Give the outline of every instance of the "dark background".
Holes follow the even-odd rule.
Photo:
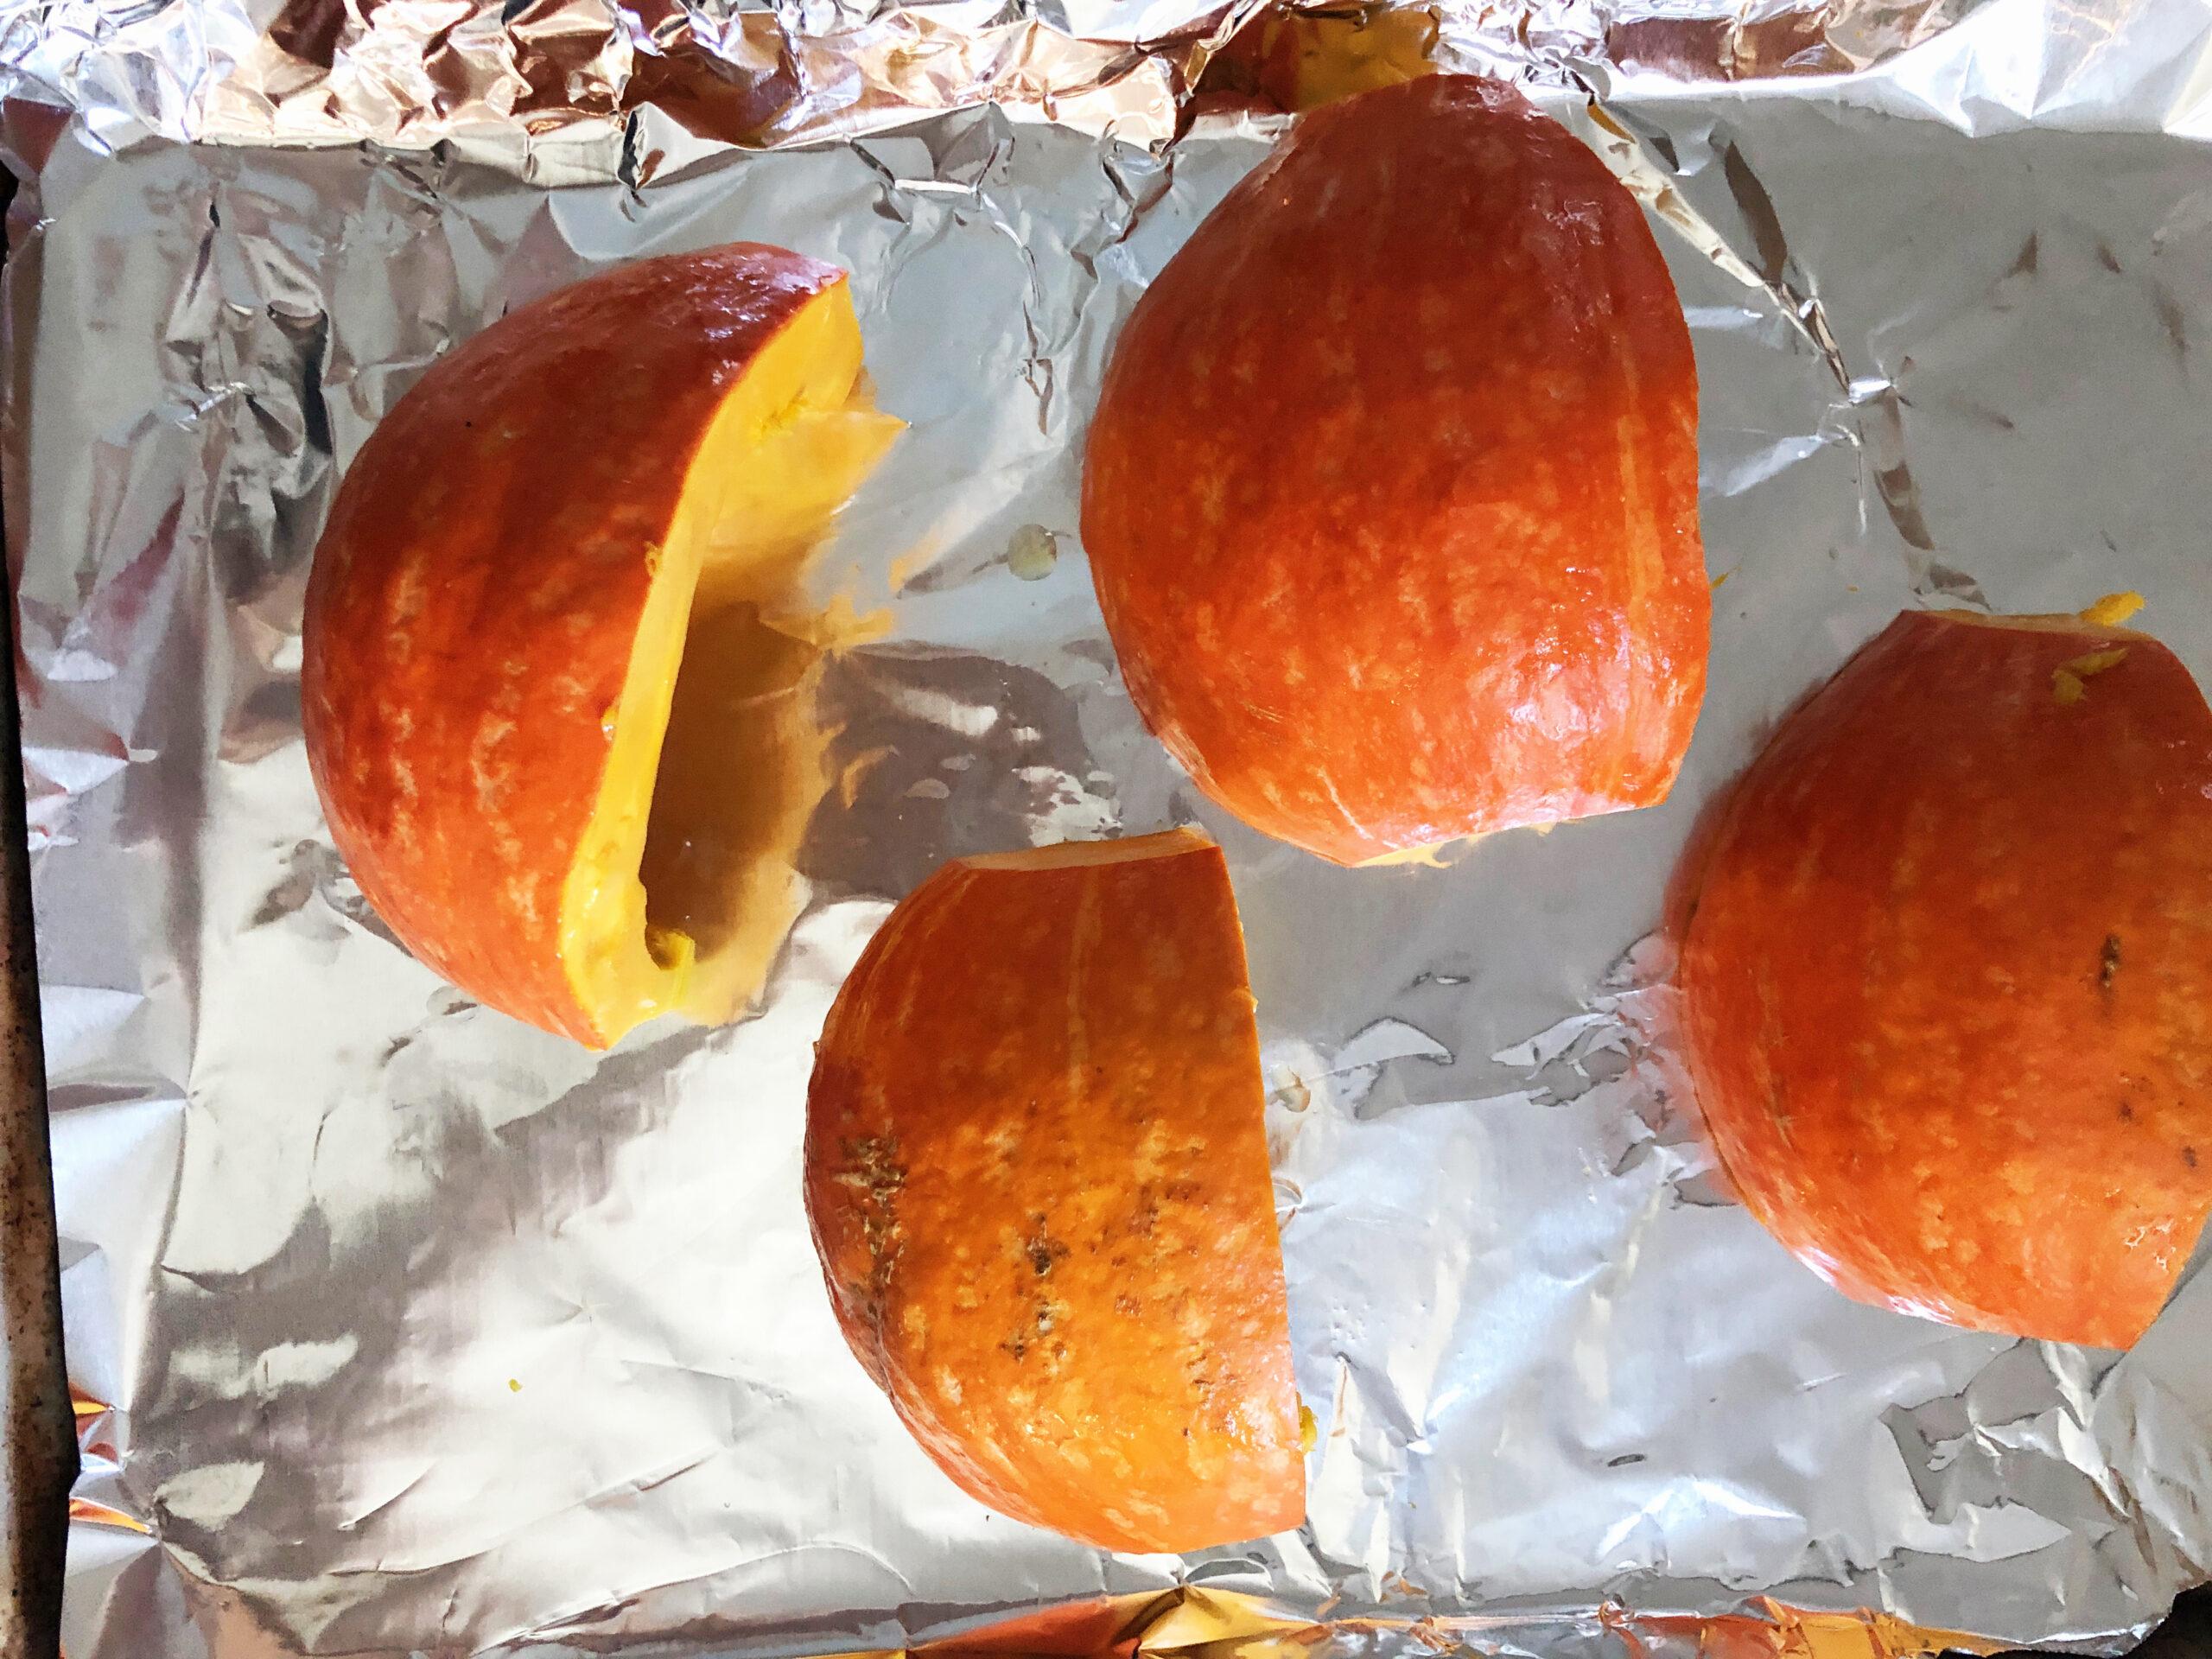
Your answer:
[[[2212,1586],[2188,1592],[2177,1602],[2171,1618],[2145,1640],[2137,1651],[2141,1659],[2212,1659]]]

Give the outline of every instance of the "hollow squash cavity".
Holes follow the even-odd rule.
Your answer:
[[[758,992],[804,895],[792,862],[808,818],[825,788],[814,696],[829,632],[798,582],[808,557],[903,424],[874,409],[849,293],[842,283],[818,296],[762,349],[725,397],[693,461],[658,563],[618,704],[605,715],[610,750],[593,817],[565,885],[562,923],[563,965],[601,1046],[664,1012],[715,1025],[734,1017]]]

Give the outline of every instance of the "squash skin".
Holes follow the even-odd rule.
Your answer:
[[[580,1001],[563,956],[563,893],[597,804],[633,641],[692,461],[725,396],[760,349],[810,303],[846,278],[838,269],[775,247],[736,244],[639,262],[575,284],[504,316],[432,365],[372,432],[343,480],[311,570],[303,620],[302,711],[309,764],[336,847],[376,912],[416,957],[471,996],[526,1022],[601,1048],[615,1038]]]
[[[1235,907],[1220,850],[1193,833],[1178,831],[1115,843],[1115,862],[1021,868],[1028,855],[944,866],[900,903],[849,977],[825,1025],[810,1089],[804,1163],[808,1210],[833,1305],[849,1344],[924,1448],[963,1491],[999,1512],[1112,1549],[1180,1552],[1295,1528],[1304,1517],[1303,1455],[1264,1124],[1258,1049]]]
[[[1672,786],[1703,696],[1710,605],[1697,518],[1697,384],[1689,334],[1666,266],[1638,207],[1592,154],[1500,81],[1435,74],[1344,99],[1305,115],[1277,151],[1229,194],[1154,282],[1122,331],[1088,441],[1081,520],[1095,586],[1131,696],[1151,728],[1210,797],[1254,827],[1342,864],[1356,864],[1462,836],[1651,804]]]
[[[1787,719],[1727,799],[1691,879],[1681,970],[1688,1057],[1700,1104],[1726,1173],[1754,1213],[1787,1247],[1848,1295],[1961,1326],[2113,1348],[2129,1346],[2153,1320],[2190,1256],[2212,1201],[2212,713],[2182,663],[2146,635],[2070,619],[1904,613]]]

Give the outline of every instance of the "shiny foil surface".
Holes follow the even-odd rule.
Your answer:
[[[1428,58],[1514,76],[1616,167],[1656,219],[1702,373],[1703,526],[1715,596],[1712,687],[1682,779],[1663,808],[1487,839],[1429,867],[1344,871],[1259,837],[1211,810],[1141,728],[1120,685],[1075,529],[1083,430],[1116,330],[1144,286],[1313,88],[1271,89],[1234,45],[1254,9],[1141,0],[681,10],[589,1],[5,0],[0,140],[23,183],[10,219],[4,464],[71,1374],[84,1444],[64,1637],[73,1659],[283,1654],[798,1654],[898,1648],[1039,1605],[1198,1586],[1261,1594],[1293,1619],[1361,1618],[1346,1650],[1619,1653],[1634,1615],[1724,1614],[1758,1597],[2009,1640],[2114,1651],[2212,1568],[2212,1276],[2197,1274],[2126,1356],[1961,1332],[1845,1301],[1784,1254],[1715,1182],[1675,1053],[1660,896],[1693,818],[1786,708],[1905,606],[2059,612],[2134,588],[2148,628],[2212,678],[2212,12],[2183,0],[1815,4],[1574,0],[1298,21],[1375,75]],[[827,670],[834,788],[805,839],[810,900],[756,1016],[717,1031],[656,1024],[601,1057],[471,1004],[399,949],[353,887],[322,824],[298,733],[299,614],[309,556],[342,467],[428,363],[504,309],[622,259],[739,238],[848,266],[881,404],[911,427],[845,512],[812,580],[880,625]],[[1302,1530],[1187,1558],[1109,1556],[989,1515],[924,1459],[837,1336],[801,1213],[798,1158],[810,1047],[838,982],[891,903],[946,855],[1199,823],[1224,844],[1249,936],[1300,1392],[1319,1421]]]

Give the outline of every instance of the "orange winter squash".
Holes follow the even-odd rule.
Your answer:
[[[2109,604],[2081,618],[1903,614],[1786,721],[1728,798],[1694,869],[1680,976],[1695,1090],[1725,1168],[1757,1217],[1803,1260],[1851,1296],[1965,1326],[2117,1348],[2134,1342],[2158,1313],[2196,1243],[2212,1199],[2212,714],[2185,668],[2158,641],[2114,624],[2126,607]]]
[[[310,574],[302,682],[308,757],[335,843],[378,915],[429,966],[492,1007],[596,1047],[664,1011],[721,1021],[756,991],[798,901],[788,860],[818,788],[815,734],[803,708],[816,645],[781,609],[798,566],[899,427],[872,407],[843,272],[780,249],[740,245],[645,261],[583,282],[505,316],[434,365],[378,425],[345,478]]]
[[[1088,442],[1081,522],[1098,595],[1131,695],[1153,730],[1211,798],[1257,829],[1344,864],[1363,862],[1473,834],[1645,805],[1664,798],[1676,773],[1703,696],[1709,604],[1697,518],[1697,386],[1688,332],[1667,269],[1636,201],[1588,150],[1501,82],[1437,74],[1347,99],[1305,115],[1281,148],[1227,195],[1151,285],[1119,337]]]
[[[1199,835],[1183,831],[952,861],[899,904],[849,977],[825,1025],[810,1090],[805,1155],[806,1199],[830,1294],[848,1341],[925,1449],[969,1493],[1001,1513],[1115,1549],[1179,1552],[1294,1528],[1304,1517],[1300,1409],[1294,1389],[1254,1018],[1236,913],[1220,851]]]

